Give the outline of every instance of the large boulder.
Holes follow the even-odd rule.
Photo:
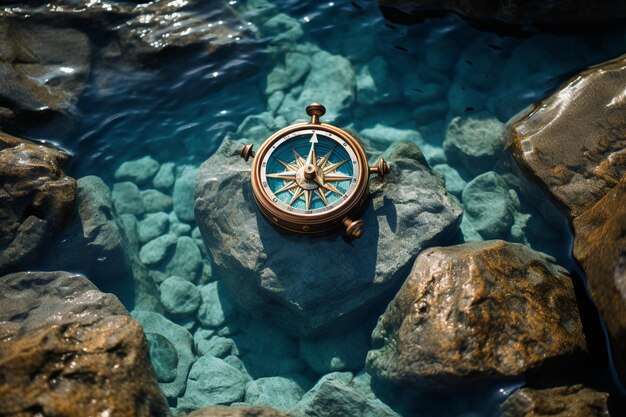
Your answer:
[[[516,392],[506,399],[501,406],[501,417],[609,417],[608,400],[608,394],[579,385],[567,386],[545,389],[538,389],[524,388]]]
[[[148,354],[146,340],[139,324],[130,318],[127,312],[115,296],[102,293],[83,276],[64,272],[21,272],[0,277],[0,380],[4,381],[0,396],[0,415],[7,416],[61,415],[71,417],[108,414],[125,417],[169,416],[169,408],[157,385]]]
[[[376,303],[385,299],[397,288],[415,256],[426,247],[443,242],[457,232],[462,211],[456,199],[447,193],[440,178],[432,172],[417,146],[407,142],[396,143],[383,156],[391,163],[392,171],[385,179],[370,178],[370,203],[362,218],[365,223],[365,234],[361,239],[348,243],[338,233],[325,237],[295,235],[278,231],[262,217],[254,202],[250,182],[250,167],[237,155],[242,143],[225,140],[220,148],[198,171],[195,207],[196,219],[205,242],[235,301],[247,310],[270,319],[293,335],[310,336],[345,327]]]
[[[571,279],[562,268],[554,264],[550,258],[525,246],[502,241],[469,242],[461,245],[428,249],[420,254],[403,286],[380,319],[373,333],[373,349],[368,353],[367,368],[371,373],[391,382],[425,386],[458,382],[484,377],[509,377],[522,375],[528,370],[547,364],[558,365],[587,349]]]
[[[626,219],[624,208],[626,160],[626,101],[622,93],[626,82],[626,55],[588,69],[570,79],[557,91],[510,122],[506,131],[509,152],[524,181],[522,189],[546,214],[563,223],[574,225],[574,255],[585,271],[591,296],[596,304],[616,346],[615,352],[622,370],[622,377],[626,379],[626,291],[626,282],[624,226]],[[537,195],[550,197],[537,199]]]
[[[0,274],[15,271],[22,267],[36,263],[39,250],[47,241],[52,232],[61,230],[71,221],[76,190],[76,181],[64,173],[63,168],[69,163],[70,155],[63,151],[52,146],[15,137],[4,133],[0,133],[0,177],[2,181],[0,188]]]

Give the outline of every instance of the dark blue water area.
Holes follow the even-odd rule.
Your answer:
[[[543,98],[578,71],[626,52],[626,28],[575,36],[532,33],[523,37],[476,29],[454,13],[408,27],[387,21],[374,1],[309,2],[278,0],[261,13],[285,13],[301,23],[304,34],[300,42],[310,42],[331,54],[346,57],[356,71],[378,55],[388,63],[388,77],[399,85],[401,98],[388,104],[358,102],[339,113],[334,123],[339,126],[351,125],[357,132],[381,124],[418,131],[426,144],[441,148],[448,124],[454,117],[488,113],[504,123],[521,110]],[[274,39],[259,32],[252,25],[244,28],[242,39],[213,53],[201,45],[165,53],[158,64],[130,66],[106,65],[96,62],[89,84],[77,104],[71,128],[52,131],[37,130],[33,135],[57,142],[76,155],[70,172],[74,176],[97,175],[113,185],[113,174],[122,162],[149,155],[160,162],[198,165],[214,153],[228,133],[235,131],[246,117],[267,111],[266,77],[278,63],[270,45]],[[420,391],[382,385],[377,388],[377,395],[405,416],[496,416],[498,406],[523,380],[472,384],[443,392]],[[590,347],[600,359],[582,372],[584,381],[591,381],[598,387],[615,392],[606,358],[603,333],[592,304],[586,300],[581,307],[591,317],[585,325],[594,340]],[[560,243],[538,246],[572,271],[575,267],[570,256],[570,235],[561,231]],[[210,14],[213,2],[199,2],[195,7],[199,14]],[[583,280],[577,280],[579,298],[585,300]],[[522,207],[533,214],[532,202],[522,200]],[[460,167],[456,167],[467,182],[473,178]],[[553,381],[570,376],[555,375]]]

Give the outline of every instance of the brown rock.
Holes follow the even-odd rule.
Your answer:
[[[138,417],[169,416],[169,408],[158,387],[150,361],[147,344],[141,328],[128,314],[115,295],[101,293],[83,276],[60,272],[23,272],[0,277],[0,385],[0,416],[63,416],[67,417],[102,416]]]
[[[573,252],[586,273],[589,291],[605,322],[615,344],[620,358],[622,372],[626,371],[626,176],[621,182],[607,193],[597,204],[574,219],[573,224],[575,234]]]
[[[515,161],[527,178],[554,197],[559,207],[576,216],[595,204],[626,174],[626,98],[623,94],[626,83],[626,55],[582,72],[568,81],[555,93],[532,107],[510,122],[507,128],[508,147]]]
[[[571,280],[564,269],[552,263],[552,259],[525,246],[501,241],[489,241],[427,249],[419,255],[408,278],[379,321],[373,335],[373,349],[367,355],[367,370],[391,382],[431,386],[440,382],[452,382],[490,376],[516,376],[549,362],[554,363],[586,350],[586,346]]]
[[[76,190],[76,181],[64,173],[62,168],[69,161],[70,155],[54,147],[18,138],[4,133],[0,133],[0,176],[2,183],[0,190],[0,273],[10,272],[32,259],[38,249],[46,240],[49,231],[62,229],[69,221],[72,214]]]
[[[623,2],[619,0],[609,0],[601,2],[593,0],[567,0],[552,2],[520,0],[385,0],[379,0],[381,5],[395,7],[410,13],[441,11],[453,11],[474,19],[491,19],[516,24],[551,24],[553,29],[555,25],[592,24],[626,17],[626,8]]]
[[[289,417],[289,415],[269,407],[208,407],[192,412],[185,417]]]
[[[609,413],[607,404],[608,394],[600,392],[578,385],[538,390],[525,388],[518,391],[505,400],[501,407],[501,417],[540,417],[544,416],[557,417],[608,417]]]

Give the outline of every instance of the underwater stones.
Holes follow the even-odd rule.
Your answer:
[[[380,146],[387,147],[394,143],[402,141],[408,141],[419,145],[423,144],[423,140],[419,131],[411,129],[401,129],[381,124],[377,124],[373,127],[364,129],[359,132],[360,136],[365,139],[374,146]]]
[[[164,259],[170,250],[178,241],[178,237],[174,234],[168,233],[169,234],[162,235],[148,242],[142,246],[139,255],[141,262],[146,265],[149,265],[158,263]]]
[[[500,408],[502,417],[605,417],[609,416],[608,401],[608,394],[596,391],[579,384],[578,385],[541,389],[524,388],[516,392],[504,401]]]
[[[89,39],[83,32],[74,29],[55,27],[37,23],[32,19],[9,18],[5,16],[0,24],[0,89],[0,101],[3,107],[9,110],[0,117],[0,123],[6,128],[22,130],[28,128],[32,122],[46,120],[55,115],[63,115],[69,113],[85,86],[90,73],[91,51]]]
[[[179,219],[185,221],[194,221],[194,195],[196,184],[196,168],[185,166],[180,175],[175,182],[173,192],[173,203],[174,211]]]
[[[164,308],[169,314],[182,316],[195,313],[199,306],[201,299],[199,290],[190,282],[178,276],[171,276],[164,281],[160,286],[161,302]]]
[[[299,81],[310,72],[311,64],[311,58],[303,53],[297,52],[287,52],[284,56],[284,65],[276,65],[268,75],[266,81],[266,86],[265,93],[269,96],[276,92],[288,89]]]
[[[272,44],[290,44],[295,43],[303,36],[304,32],[300,23],[292,17],[283,13],[278,13],[263,23],[261,29],[264,35],[271,36]]]
[[[166,273],[170,275],[176,275],[190,281],[195,281],[201,272],[202,266],[202,256],[200,251],[194,240],[190,237],[186,236],[182,236],[177,239],[176,246],[173,257],[166,266]]]
[[[245,386],[248,381],[244,375],[238,370],[221,359],[208,355],[199,358],[193,365],[190,370],[185,395],[178,400],[178,409],[185,412],[212,405],[216,405],[229,404],[243,399],[245,392]]]
[[[368,397],[350,385],[352,378],[352,373],[334,373],[323,376],[311,390],[304,395],[302,399],[289,413],[294,417],[352,417],[356,416],[365,417],[398,417],[400,416],[379,400]]]
[[[439,174],[444,178],[446,189],[452,194],[460,198],[462,193],[464,189],[467,184],[462,178],[456,170],[450,166],[446,164],[439,164],[434,166],[433,165],[433,170]]]
[[[399,100],[402,95],[400,87],[389,75],[388,70],[388,64],[382,56],[376,56],[361,69],[356,77],[356,87],[357,91],[356,96],[357,103],[364,105],[370,105],[380,103],[391,103]]]
[[[355,371],[363,368],[366,356],[370,346],[370,335],[366,332],[359,328],[349,333],[340,336],[329,338],[320,338],[308,340],[300,340],[300,356],[307,364],[311,369],[320,374],[324,374],[337,371]]]
[[[155,365],[155,368],[161,368],[162,374],[168,375],[173,373],[175,376],[174,380],[160,381],[159,386],[164,394],[169,400],[173,400],[185,391],[187,380],[187,375],[191,366],[195,359],[192,349],[192,345],[193,341],[190,333],[182,327],[174,323],[157,313],[146,311],[142,311],[134,310],[132,315],[141,325],[146,335],[154,334],[159,336],[149,336],[148,341],[154,343],[150,345],[150,351],[153,358],[161,361],[159,365]],[[173,354],[169,347],[175,348],[176,360],[172,359]],[[166,350],[163,349],[165,342],[161,339],[165,338],[169,343]],[[175,365],[174,369],[169,367]]]
[[[235,307],[229,295],[223,285],[220,281],[215,281],[207,284],[200,288],[200,292],[202,300],[201,305],[198,311],[197,317],[202,325],[211,328],[215,328],[220,327],[232,319],[236,312]]]
[[[172,207],[172,198],[169,196],[157,190],[153,189],[149,189],[140,191],[140,193],[145,211],[149,213],[160,212],[169,212]]]
[[[626,102],[620,94],[626,81],[626,55],[616,59],[585,70],[562,85],[558,91],[519,115],[507,125],[506,134],[508,141],[507,147],[515,162],[527,179],[526,186],[530,194],[536,194],[536,188],[544,190],[563,208],[574,217],[591,207],[597,202],[626,175]],[[542,209],[552,210],[544,205]]]
[[[145,211],[143,200],[141,196],[140,191],[136,184],[129,182],[121,182],[119,183],[115,183],[112,190],[112,197],[116,213],[119,215],[125,214],[142,215]]]
[[[462,193],[463,206],[465,210],[464,218],[472,225],[473,229],[485,239],[506,238],[514,222],[515,211],[519,206],[519,199],[515,191],[510,189],[506,181],[497,173],[491,171],[476,177],[466,185]]]
[[[393,168],[384,182],[374,176],[370,180],[371,203],[363,216],[366,232],[361,239],[348,243],[338,234],[323,237],[295,235],[278,231],[259,214],[252,197],[249,166],[236,155],[242,143],[225,140],[220,149],[202,165],[198,174],[196,209],[199,229],[218,269],[224,271],[223,280],[238,304],[257,315],[263,315],[292,334],[301,337],[339,330],[350,325],[373,304],[389,294],[403,278],[403,273],[418,252],[431,245],[442,242],[456,234],[460,220],[461,210],[456,199],[447,193],[440,178],[432,172],[416,144],[404,142],[394,144],[383,155]],[[319,268],[321,264],[326,271],[323,275],[305,273]]]
[[[269,407],[252,407],[248,406],[242,407],[229,407],[217,406],[215,407],[208,407],[188,413],[186,417],[289,417],[289,415]]]
[[[147,213],[143,220],[137,222],[138,242],[145,243],[167,232],[169,224],[168,214],[161,212],[155,213]]]
[[[282,411],[288,411],[295,406],[302,397],[306,390],[310,387],[310,383],[304,378],[295,375],[291,377],[276,376],[272,377],[260,378],[248,383],[246,387],[245,398],[245,402],[251,405],[260,406],[270,406]]]
[[[148,155],[139,159],[130,161],[123,162],[114,173],[114,179],[120,182],[125,181],[129,181],[139,185],[143,185],[149,182],[159,170],[160,166],[158,162]]]
[[[150,347],[150,356],[158,382],[173,382],[176,378],[176,371],[178,360],[176,349],[170,341],[162,335],[153,333],[147,333],[146,338]]]
[[[378,322],[372,336],[373,349],[367,355],[367,371],[390,382],[426,386],[430,386],[487,377],[509,377],[522,375],[528,370],[538,368],[545,364],[561,363],[586,350],[586,344],[578,311],[572,282],[565,270],[553,263],[552,259],[523,245],[497,241],[490,241],[427,249],[419,255],[405,283]]]
[[[475,176],[490,170],[496,163],[504,146],[504,139],[502,135],[504,126],[501,122],[485,113],[467,118],[456,117],[451,120],[448,126],[443,146],[446,157],[450,164],[463,166],[469,173]]]
[[[171,162],[167,162],[160,165],[160,167],[153,179],[152,184],[154,188],[165,192],[169,191],[174,184],[175,180],[175,174],[174,172],[175,164]]]
[[[76,181],[64,173],[63,169],[70,159],[69,154],[52,146],[34,142],[0,132],[0,175],[2,182],[0,189],[0,274],[13,271],[20,267],[37,261],[36,256],[38,250],[46,241],[51,232],[61,230],[70,222],[74,207]]]
[[[239,355],[238,349],[233,340],[222,336],[218,336],[214,330],[198,329],[194,334],[194,345],[196,350],[199,355],[209,355],[220,358],[224,358],[230,355]]]
[[[156,383],[142,330],[138,323],[131,319],[122,305],[115,296],[101,292],[83,276],[64,272],[23,272],[0,277],[0,320],[3,324],[0,345],[0,379],[11,382],[3,384],[0,406],[0,414],[8,416],[34,415],[33,410],[42,410],[48,415],[61,415],[71,417],[100,414],[104,410],[114,409],[118,415],[144,417],[169,415],[168,406]]]

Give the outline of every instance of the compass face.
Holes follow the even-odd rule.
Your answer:
[[[359,182],[359,162],[356,154],[348,142],[334,133],[322,129],[308,128],[289,133],[275,141],[262,158],[260,166],[260,177],[263,191],[278,208],[291,213],[304,216],[328,213],[341,207],[355,191]]]

